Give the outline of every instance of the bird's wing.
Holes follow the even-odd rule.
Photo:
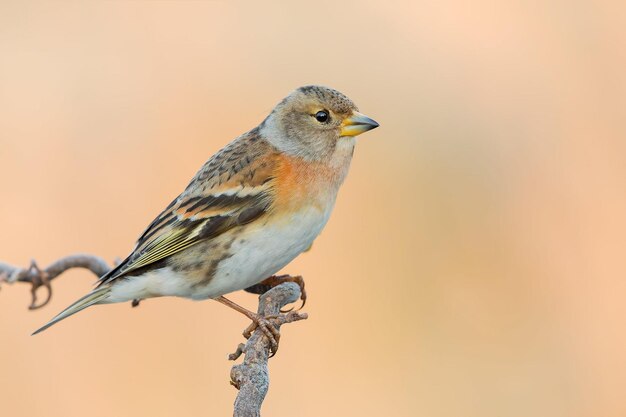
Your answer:
[[[231,229],[251,222],[257,219],[269,210],[273,202],[272,181],[274,173],[273,155],[255,144],[234,142],[210,159],[195,176],[185,191],[168,206],[148,227],[139,239],[133,252],[121,264],[99,279],[99,286],[106,284],[126,275],[135,275],[145,268],[149,269],[169,257],[199,242],[213,238]]]

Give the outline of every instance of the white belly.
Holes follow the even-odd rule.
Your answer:
[[[168,296],[191,297],[193,290],[192,282],[183,275],[173,271],[171,268],[167,267],[145,273],[143,275],[117,280],[111,288],[111,292],[105,303],[111,303],[124,302],[136,299],[144,299],[164,295]]]
[[[270,222],[238,238],[231,248],[233,255],[220,263],[214,277],[203,291],[193,295],[192,298],[212,298],[249,287],[274,274],[285,266],[301,253],[309,248],[321,231],[329,218],[331,206],[324,212],[314,208],[309,208],[294,214],[291,219],[280,223]]]
[[[264,224],[244,226],[243,232],[237,235],[229,251],[232,255],[222,260],[219,264],[212,278],[204,285],[196,285],[193,279],[183,273],[173,271],[169,266],[140,275],[121,280],[114,285],[107,302],[122,302],[134,299],[148,298],[158,296],[176,296],[195,299],[214,298],[235,291],[247,288],[276,273],[301,253],[309,248],[328,220],[332,205],[323,211],[315,207],[309,207],[293,214],[288,220],[281,217],[281,221],[271,220]]]

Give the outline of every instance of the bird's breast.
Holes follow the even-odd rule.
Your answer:
[[[312,206],[323,212],[325,212],[334,205],[338,190],[345,178],[349,168],[353,150],[353,142],[346,145],[338,146],[335,152],[329,160],[319,161],[310,161],[284,154],[279,155],[275,176],[275,209],[280,210],[297,210]]]

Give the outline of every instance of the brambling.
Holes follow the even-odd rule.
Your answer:
[[[257,286],[273,275],[309,247],[328,221],[339,189],[347,174],[353,154],[356,136],[379,126],[377,122],[360,113],[354,103],[340,92],[323,86],[306,86],[297,89],[279,103],[260,125],[238,137],[208,160],[193,178],[187,187],[144,231],[131,254],[122,262],[99,279],[95,289],[71,305],[34,333],[38,333],[58,322],[92,305],[132,301],[163,296],[177,296],[196,300],[215,299],[241,312],[260,325],[262,318],[224,298],[224,294]]]

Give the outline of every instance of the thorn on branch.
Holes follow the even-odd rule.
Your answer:
[[[240,343],[234,353],[229,354],[228,359],[228,360],[233,361],[237,360],[244,352],[245,346],[245,344],[241,343]]]
[[[40,269],[35,260],[32,260],[30,266],[27,271],[31,278],[30,280],[31,286],[31,303],[28,308],[32,310],[38,309],[48,304],[52,296],[52,288],[50,283],[49,274],[44,270]],[[37,290],[41,287],[46,288],[47,292],[45,300],[37,305]]]

